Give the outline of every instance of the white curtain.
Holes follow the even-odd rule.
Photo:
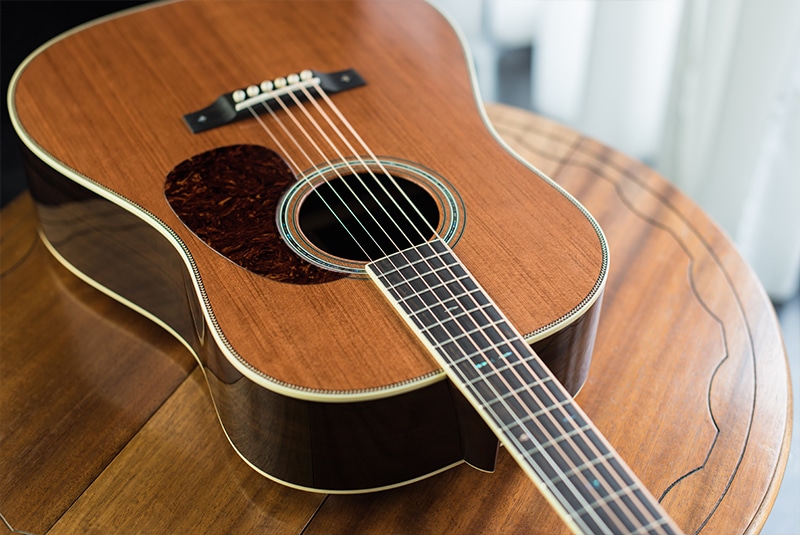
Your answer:
[[[800,2],[792,0],[692,0],[686,3],[681,25],[664,137],[657,156],[656,167],[694,199],[731,235],[774,299],[785,300],[796,292],[800,281]]]
[[[461,25],[473,49],[483,98],[490,101],[497,99],[499,84],[497,65],[503,52],[516,47],[532,47],[530,107],[653,166],[699,204],[730,235],[776,302],[796,294],[800,280],[800,0],[433,0]]]

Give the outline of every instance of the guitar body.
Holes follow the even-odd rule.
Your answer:
[[[304,259],[273,236],[258,269],[234,258],[238,243],[254,243],[252,223],[226,230],[230,248],[209,240],[201,223],[189,222],[194,200],[222,206],[230,199],[223,194],[171,188],[191,176],[219,177],[232,158],[246,169],[264,169],[261,146],[289,161],[299,159],[297,149],[276,146],[257,120],[242,120],[194,134],[182,116],[203,108],[227,91],[305,69],[332,72],[354,68],[367,84],[330,97],[379,158],[429,171],[444,184],[443,200],[431,193],[446,241],[571,394],[577,393],[587,374],[608,264],[607,248],[599,227],[577,202],[534,169],[509,153],[491,131],[479,102],[461,43],[445,18],[423,1],[280,1],[261,2],[179,2],[158,4],[85,26],[44,46],[23,64],[12,81],[8,105],[25,154],[31,192],[37,204],[42,238],[57,258],[80,277],[167,328],[193,352],[203,369],[223,430],[241,457],[264,475],[296,487],[329,492],[353,492],[390,487],[420,479],[463,461],[491,471],[498,441],[370,280],[357,269],[350,272]],[[272,234],[291,181],[266,175],[260,215]],[[254,186],[243,181],[241,195],[249,203],[256,197]]]

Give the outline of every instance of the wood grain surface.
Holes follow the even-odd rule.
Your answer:
[[[501,450],[497,471],[491,475],[462,466],[400,489],[358,496],[312,494],[285,488],[254,473],[231,449],[216,420],[202,375],[182,346],[156,326],[79,281],[52,259],[37,238],[31,202],[26,194],[2,211],[0,362],[0,512],[11,528],[31,533],[341,533],[564,533],[564,526],[512,460]],[[777,320],[760,284],[726,237],[698,207],[650,169],[568,129],[526,112],[496,105],[489,108],[493,124],[509,145],[568,189],[598,218],[610,242],[612,263],[590,376],[576,399],[686,533],[758,533],[774,500],[786,462],[790,425],[788,373]]]

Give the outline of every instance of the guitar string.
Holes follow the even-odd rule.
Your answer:
[[[350,184],[333,164],[326,154],[307,132],[281,98],[276,98],[281,107],[298,129],[314,147],[326,163],[328,168],[332,169],[348,190],[390,242],[395,250],[402,249],[381,224],[352,188]],[[318,131],[336,152],[340,159],[359,183],[370,195],[378,206],[382,208],[389,219],[394,222],[386,209],[363,180],[350,163],[311,116],[293,92],[288,93],[303,112],[309,121],[313,123]],[[380,243],[367,229],[360,219],[326,178],[320,174],[323,183],[327,185],[364,232],[380,251],[382,258],[388,255]],[[297,141],[266,101],[263,105],[305,157],[316,173],[320,173],[320,169]],[[299,166],[293,163],[298,176],[303,177],[303,181],[316,193],[340,225],[347,230],[347,224],[339,217],[321,194],[313,185],[308,177],[314,173],[303,174]],[[348,229],[348,233],[367,259],[374,260]],[[357,158],[363,168],[377,181],[377,177],[362,158]],[[409,244],[414,244],[399,225],[397,228]],[[274,140],[276,138],[262,121],[258,121]],[[315,102],[309,93],[306,97]],[[398,204],[398,211],[404,213]],[[255,113],[251,108],[251,115]],[[391,197],[384,188],[387,195]],[[410,200],[408,202],[413,206]]]
[[[316,120],[312,116],[293,92],[289,94],[307,119],[333,150],[341,161],[344,162],[350,172],[358,181],[384,213],[395,225],[409,244],[414,244],[399,224],[393,220],[386,207],[378,199],[373,191],[365,183],[339,149]],[[322,109],[306,88],[301,86],[302,90],[306,97],[314,106],[330,127],[345,144],[352,154],[356,154],[355,150],[331,119]],[[425,238],[389,192],[362,158],[356,157],[366,173],[369,174],[400,212],[404,215],[411,226],[417,231],[421,239]],[[391,236],[385,229],[381,229],[391,241]],[[381,161],[373,157],[373,161],[382,166]],[[392,241],[393,248],[400,250],[399,246]],[[376,224],[380,225],[375,217],[370,214]],[[430,230],[436,235],[436,231],[429,225]],[[408,199],[409,205],[415,207],[413,203]],[[404,193],[398,185],[398,192]],[[427,221],[423,216],[419,214],[423,221]],[[385,172],[387,178],[392,176]],[[384,250],[380,251],[387,256]],[[362,202],[362,207],[366,208]]]
[[[296,170],[300,169],[291,156],[285,149],[282,144],[273,133],[266,125],[258,114],[253,110],[251,106],[246,107],[271,138],[275,142],[279,149],[289,160],[290,165]],[[360,242],[357,240],[348,227],[330,205],[325,197],[314,188],[318,197],[337,221],[344,229],[366,257],[370,258],[368,254]],[[319,173],[319,167],[317,167],[302,147],[267,103],[262,104],[281,127],[293,143],[311,163],[313,169]],[[339,195],[333,187],[331,189],[343,205],[347,209],[369,237],[370,237],[379,249],[381,247],[366,230],[347,204]]]
[[[354,136],[359,140],[362,145],[369,153],[372,157],[374,161],[380,161],[369,149],[369,147],[360,138],[357,133],[352,127],[349,122],[343,117],[336,106],[331,102],[327,98],[325,92],[318,88],[319,92],[328,102],[331,109],[336,112],[340,119],[351,131]],[[318,104],[315,99],[311,98],[307,93],[306,95],[322,114],[323,116],[334,129],[338,131],[339,137],[343,139],[353,153],[355,153],[355,151],[344,136],[340,133],[333,123],[331,122],[329,117],[320,109]],[[492,366],[494,368],[494,372],[501,380],[509,390],[517,399],[521,406],[524,406],[524,402],[520,398],[508,382],[504,377],[499,371],[496,367]],[[621,488],[621,490],[635,493],[635,489],[624,481],[616,481],[617,486]],[[521,363],[522,367],[526,367],[533,378],[539,376],[531,370],[528,364],[525,360],[521,355],[517,354],[520,359],[519,363]],[[597,445],[588,437],[584,437],[589,446],[591,450],[594,450],[595,455],[599,455],[600,453],[598,450]],[[545,435],[551,439],[555,438],[550,435],[550,434],[546,429],[542,429],[541,423],[537,420],[536,421],[537,426],[543,431]],[[516,367],[511,366],[512,373],[517,376],[521,383],[525,384],[518,372]],[[579,457],[583,457],[584,460],[588,460],[584,454],[583,450],[578,446],[575,451],[578,453]],[[601,477],[594,467],[594,463],[593,465],[590,461],[588,465],[597,477]],[[565,398],[565,400],[571,400],[571,398],[567,392],[562,389],[561,396]],[[563,432],[563,426],[559,426],[557,422],[553,422],[554,418],[549,412],[547,416],[551,419],[551,423],[555,423],[557,427],[562,427]],[[583,417],[586,422],[588,422],[590,429],[593,427],[590,420],[584,414]],[[576,468],[574,464],[571,456],[567,455],[568,460],[574,469]],[[611,448],[609,444],[605,443],[604,445],[607,451],[613,452],[613,448]],[[611,467],[610,473],[616,476],[618,475],[616,470]],[[527,448],[518,443],[521,448],[521,452],[527,452]],[[384,173],[394,182],[392,176],[384,169]],[[499,416],[495,414],[495,416],[501,424],[505,424]],[[497,394],[496,390],[491,383],[486,383],[491,387],[493,391]],[[444,281],[437,274],[436,277],[440,279],[439,280],[443,285]],[[645,509],[645,513],[643,516],[647,517],[649,512]],[[549,443],[556,444],[557,442],[557,438],[556,441],[550,440]],[[583,429],[577,429],[578,434],[582,433]],[[547,394],[552,400],[551,392],[548,391]],[[534,398],[536,396],[528,389],[527,389]],[[420,274],[415,268],[414,270],[419,277]],[[517,337],[521,339],[520,333],[516,333]],[[567,438],[571,438],[571,434],[566,434]],[[509,415],[515,414],[510,410],[509,410]],[[456,275],[452,273],[452,269],[447,268],[454,276]],[[450,313],[451,319],[455,320],[455,318]],[[509,409],[508,405],[504,402],[503,404]],[[410,205],[416,207],[409,200]],[[463,379],[467,378],[460,373]],[[515,350],[514,352],[516,352],[515,348],[512,345],[511,348]],[[603,436],[598,433],[595,434],[601,437]],[[511,324],[506,320],[506,324],[509,325]],[[541,379],[536,381],[541,384]],[[599,497],[595,492],[595,498]],[[634,484],[635,486],[635,478],[633,478]],[[561,385],[559,383],[555,382],[555,384]],[[431,231],[435,233],[431,227]],[[463,333],[468,336],[468,333]],[[496,349],[496,344],[491,344],[494,345]],[[604,459],[601,455],[601,460]],[[657,522],[659,520],[654,518]],[[373,178],[377,179],[373,175]],[[396,270],[397,266],[394,266]],[[540,365],[544,365],[541,362]],[[584,463],[585,466],[588,463]],[[434,270],[434,275],[436,273]],[[397,187],[397,184],[394,185]],[[516,415],[513,417],[516,418]],[[611,517],[614,518],[614,515]],[[307,114],[307,112],[303,111]],[[420,236],[424,238],[424,236]],[[431,267],[430,265],[427,267]],[[457,325],[457,323],[453,323]],[[510,432],[510,428],[508,431]]]
[[[428,229],[436,238],[441,239],[438,233],[428,221],[395,180],[393,176],[385,167],[382,161],[375,155],[353,127],[331,100],[318,83],[314,85],[325,102],[364,150],[371,159],[378,167],[404,199],[415,211],[421,220],[427,225]],[[300,87],[305,95],[343,142],[353,155],[357,155],[357,152],[340,130],[322,109],[317,100],[312,97],[305,87]],[[425,235],[416,227],[409,216],[399,205],[397,201],[369,169],[370,175],[392,201],[411,225],[417,232],[420,238],[426,239]],[[413,242],[404,235],[408,241]]]
[[[331,108],[340,118],[343,122],[352,132],[356,138],[369,153],[373,160],[373,161],[380,162],[372,153],[367,146],[354,130],[347,120],[342,116],[340,114],[337,107],[330,102],[327,98],[327,96],[322,89],[322,88],[317,85],[316,88],[319,94],[323,96],[323,97],[328,103]],[[355,154],[355,151],[352,146],[337,127],[335,127],[329,117],[319,106],[316,100],[309,94],[303,89],[304,93],[306,93],[306,97],[314,104],[318,111],[326,120],[329,124],[336,132],[339,136],[345,143],[351,151]],[[516,397],[521,406],[526,407],[525,403],[520,399],[518,395],[507,381],[500,372],[498,368],[497,368],[490,362],[488,362],[492,367],[496,376],[499,377],[502,382],[508,387],[510,392]],[[287,110],[279,97],[277,99],[283,108],[287,111],[290,116],[292,116],[296,126],[301,130],[306,137],[310,141],[314,144],[320,154],[325,154],[319,148],[308,133],[305,130],[293,116],[295,116],[288,109]],[[515,353],[516,353],[519,358],[519,362],[522,366],[527,367],[530,374],[534,377],[538,377],[538,374],[533,371],[529,366],[524,357],[517,352],[513,345],[509,344],[509,348]],[[318,130],[321,130],[318,123],[312,119],[305,108],[299,100],[291,93],[290,93],[298,106],[301,108],[308,118],[314,122],[315,126]],[[509,415],[514,415],[514,419],[519,420],[518,425],[524,429],[524,425],[522,425],[522,421],[517,418],[514,410],[510,408],[500,396],[497,396],[498,400],[502,401],[508,410]],[[540,422],[535,418],[531,418],[531,421],[535,421],[538,426],[539,426],[541,431],[547,436],[551,439],[557,439],[557,437],[552,437],[546,428],[542,428]],[[343,159],[344,159],[339,151],[324,132],[320,132],[339,155]],[[566,431],[563,426],[559,425],[557,420],[548,411],[548,415],[557,428],[561,428],[562,430]],[[596,454],[601,453],[597,449],[595,445],[592,440],[585,436],[586,441],[593,450],[594,448]],[[573,464],[573,473],[581,473],[576,465],[575,467],[571,457],[568,453],[566,456],[569,462],[569,464]],[[303,152],[306,157],[311,162],[313,167],[313,160],[309,158],[298,142],[292,137],[293,141],[301,152]],[[507,366],[506,369],[510,368],[515,375],[517,375],[517,378],[520,379],[521,383],[524,384],[524,382],[518,372],[514,366]],[[575,450],[580,456],[584,457],[584,460],[589,461],[585,457],[581,448],[575,444]],[[521,442],[517,442],[517,445],[523,454],[528,453],[527,448],[522,445]],[[265,129],[276,142],[279,143],[271,132],[262,121],[259,121]],[[624,489],[631,486],[622,481],[621,483],[617,480],[617,485]],[[385,168],[383,170],[389,179],[394,183],[393,177],[388,172]],[[594,466],[591,462],[587,462],[580,466],[588,466],[593,470]],[[430,227],[430,224],[426,219],[422,218],[422,219],[431,229],[436,236],[437,234],[435,230]],[[609,465],[609,473],[616,475],[616,471],[613,467]],[[460,325],[453,315],[448,311],[455,325]],[[565,400],[571,400],[569,394],[564,391],[561,393],[565,396]],[[495,416],[500,423],[504,425],[503,419],[499,417],[496,413]],[[417,227],[412,223],[412,227],[419,232],[422,238],[425,239]],[[487,382],[487,384],[497,395],[498,393],[491,384]],[[589,419],[584,417],[590,428],[593,427]],[[551,440],[547,442],[553,445],[557,444],[557,440]],[[605,503],[602,497],[596,494],[596,498],[600,498],[599,499],[601,503]],[[374,175],[370,169],[370,175],[372,175],[375,180],[383,187]],[[368,191],[372,191],[365,185],[362,181],[362,186]],[[418,271],[417,274],[424,283],[425,280]],[[543,389],[548,392],[548,396],[552,397],[552,393],[546,388]],[[292,165],[299,171],[299,167],[293,161]],[[369,167],[358,157],[364,167],[367,168]],[[548,478],[542,474],[541,476],[543,480],[548,480]],[[613,519],[616,515],[612,512],[609,516]],[[532,391],[528,392],[535,398],[537,397]],[[265,105],[270,112],[274,116],[275,116],[271,109]],[[610,452],[614,452],[612,448],[608,447],[609,445],[606,444]],[[443,280],[439,277],[441,282],[444,287],[446,287]],[[409,201],[409,205],[416,208],[414,204]],[[575,494],[577,497],[581,497],[581,494],[579,492]],[[555,466],[556,471],[560,471],[559,466]],[[602,477],[602,475],[598,473],[594,473],[598,477]],[[569,483],[569,481],[562,478],[562,481]],[[398,185],[395,183],[396,187],[402,192]],[[531,458],[530,460],[531,464],[535,464]],[[542,383],[538,378],[537,381],[541,385]],[[430,266],[433,273],[436,273],[431,266]],[[373,240],[377,242],[374,237],[370,236]],[[464,334],[468,336],[468,332],[465,331]],[[579,434],[583,432],[578,428]],[[466,380],[466,376],[463,376],[462,379]],[[566,437],[571,438],[571,437],[568,433]],[[355,173],[350,166],[351,172]],[[408,218],[408,215],[403,212],[406,217]],[[541,452],[542,454],[546,456],[545,452]],[[341,175],[337,172],[337,173],[341,179]],[[390,195],[388,196],[394,200],[392,196]],[[506,322],[508,326],[511,323]],[[463,358],[469,358],[468,355]],[[328,163],[330,167],[330,163],[328,159]],[[344,225],[343,222],[340,221],[341,224]],[[386,233],[385,229],[381,229]],[[362,248],[362,252],[364,247],[358,246]],[[381,249],[385,256],[385,252]],[[500,349],[495,346],[495,349]],[[315,166],[314,166],[317,170],[319,169]],[[449,268],[448,268],[451,272],[453,271]],[[251,109],[251,113],[255,113],[252,111]],[[381,207],[384,209],[385,211],[385,207]],[[369,255],[365,255],[368,257],[369,259]],[[425,260],[427,264],[427,259],[425,259]],[[598,457],[602,459],[602,456]],[[394,267],[397,268],[396,264]],[[555,383],[558,384],[557,380]],[[600,519],[596,519],[598,520],[603,521]],[[353,237],[351,233],[351,238]],[[628,490],[633,490],[632,488]],[[285,149],[280,149],[284,150],[285,153]],[[416,268],[413,269],[416,271]],[[647,511],[647,508],[644,509]],[[517,332],[517,336],[519,336]],[[576,512],[573,514],[577,514]],[[510,428],[509,433],[510,435]],[[490,320],[492,319],[488,318]],[[515,439],[516,442],[516,436]],[[580,469],[583,470],[583,468]]]
[[[324,155],[324,154],[319,148],[307,132],[299,123],[291,112],[287,109],[286,108],[281,101],[281,99],[277,99],[288,113],[293,119],[293,121],[295,124],[301,131],[312,144],[314,144],[317,149],[317,151]],[[524,406],[524,402],[518,398],[518,396],[513,390],[506,380],[502,377],[502,375],[498,373],[499,374],[497,374],[506,385],[518,399],[518,400],[522,406]],[[297,98],[293,96],[293,100],[294,99],[296,104],[300,107],[307,116],[309,118],[313,121],[313,120],[305,109],[305,106],[302,105]],[[523,445],[519,444],[521,451],[527,453],[527,448],[521,446]],[[327,136],[328,135],[324,135],[330,145],[333,146],[333,144]],[[521,357],[521,355],[517,355],[520,356],[520,361],[524,365],[526,364],[524,360],[525,359]],[[346,137],[344,140],[349,147],[351,148],[352,152],[356,151],[352,150],[352,146],[347,142]],[[310,98],[311,102],[318,106],[318,104],[316,104],[316,100],[312,98]],[[521,379],[515,369],[512,368],[513,372]],[[317,88],[320,93],[320,94],[325,95],[323,91],[321,91],[321,88]],[[330,124],[330,120],[324,112],[322,112],[323,114],[329,122]],[[548,436],[550,436],[546,429],[543,429],[544,433]],[[509,410],[509,414],[513,414],[514,412],[509,408],[511,407],[507,407]],[[340,156],[341,158],[341,154],[335,146],[334,147],[334,148]],[[365,186],[362,181],[362,186],[369,191],[369,190],[370,189]],[[574,472],[577,472],[577,467],[573,466]],[[580,449],[581,448],[576,448],[576,451],[582,453]],[[542,480],[546,480],[549,478],[547,478],[542,475]],[[568,454],[567,457],[570,462],[572,461],[572,460]],[[531,375],[535,376],[538,374],[533,373],[531,369]],[[497,417],[500,422],[502,423],[502,418]],[[316,125],[319,131],[320,128],[317,122]],[[338,131],[340,137],[344,137],[343,136],[340,131],[339,133]],[[309,158],[309,160],[312,164],[313,166],[313,162],[314,161]],[[568,394],[565,395],[566,399],[570,399],[569,398]],[[336,111],[337,109],[335,106],[331,108]],[[593,447],[595,446],[589,441],[589,444]],[[628,485],[623,484],[622,487],[627,487]],[[374,157],[374,160],[378,161],[378,159]],[[373,174],[373,178],[377,180],[377,176],[375,178]],[[535,396],[531,391],[531,395],[535,397]],[[602,497],[596,496],[597,497],[601,499],[602,501]],[[304,152],[301,147],[300,149],[303,153]],[[385,251],[382,251],[384,255],[385,257]],[[355,172],[352,169],[351,167],[351,172]],[[310,97],[310,94],[305,96]],[[550,416],[552,420],[552,415],[547,415]],[[536,421],[537,425],[539,424],[538,420],[537,422]],[[556,470],[558,470],[558,468],[556,465]],[[297,169],[298,165],[297,167],[295,163],[295,166]],[[494,394],[497,394],[496,390]],[[580,493],[578,493],[578,496],[580,496]],[[507,406],[505,402],[503,403]],[[365,167],[367,166],[364,163]],[[306,156],[308,158],[307,153]],[[385,229],[381,229],[384,230],[385,233]],[[373,241],[375,241],[374,239],[373,237]],[[514,349],[513,347],[512,345],[512,349]],[[553,442],[554,444],[557,442]],[[553,422],[556,423],[557,425],[557,422]],[[599,474],[595,474],[598,475],[599,477]],[[418,275],[420,275],[419,272]],[[494,388],[491,389],[494,390]],[[590,466],[592,466],[591,463]],[[270,136],[273,137],[275,136]],[[362,143],[363,145],[363,140]],[[362,163],[363,165],[363,160]],[[424,235],[423,238],[424,240]],[[396,265],[395,268],[397,267]],[[555,437],[550,437],[553,438]],[[532,463],[532,458],[531,461]],[[613,514],[612,517],[613,519]]]
[[[284,132],[292,141],[301,153],[311,164],[314,169],[318,172],[318,168],[314,163],[314,162],[308,155],[304,148],[297,142],[295,137],[288,131],[279,117],[275,115],[271,107],[267,103],[262,103],[269,113],[279,124],[284,131]],[[271,138],[278,146],[281,151],[285,153],[291,164],[294,168],[299,170],[299,167],[291,156],[291,155],[287,153],[281,142],[277,138],[273,132],[269,129],[252,109],[253,108],[248,108],[253,115],[258,119],[258,121]],[[330,161],[326,155],[321,151],[314,141],[305,131],[304,134],[312,145],[314,145],[317,150],[330,166]],[[297,127],[303,132],[304,130],[288,108],[281,102],[281,106],[290,117]],[[314,122],[313,118],[310,117],[306,110],[304,110],[306,116],[310,121]],[[344,160],[342,154],[334,147],[341,160]],[[297,100],[295,98],[295,102],[299,107],[303,108],[302,104]],[[337,216],[337,220],[346,228],[346,226]],[[541,479],[545,480],[546,478],[544,474],[540,474]],[[387,256],[384,250],[382,250],[383,257]],[[352,151],[352,146],[346,141],[346,142]],[[557,470],[558,468],[556,464],[552,467]],[[513,412],[508,406],[509,414]],[[327,136],[325,136],[329,143],[332,144]],[[336,174],[341,178],[343,177],[337,172]],[[392,261],[392,264],[396,269],[397,267]],[[367,189],[366,185],[362,183],[366,190]],[[355,173],[351,166],[351,172]],[[373,241],[377,244],[377,242],[373,237]],[[318,122],[316,126],[319,130]],[[466,379],[466,376],[461,378]],[[494,394],[497,394],[496,390]],[[351,238],[353,237],[351,233]],[[362,251],[364,250],[362,246]],[[368,259],[369,255],[367,255]],[[508,385],[510,389],[510,385]]]
[[[304,177],[309,174],[303,175],[300,168],[274,133],[267,126],[261,119],[259,115],[253,110],[251,106],[246,107],[257,120],[261,126],[267,133],[273,141],[288,159],[290,164],[296,171],[298,176],[303,177],[302,180],[311,185],[309,181]],[[319,168],[309,156],[301,144],[297,142],[295,137],[288,130],[281,119],[277,116],[265,100],[262,104],[272,117],[279,125],[287,136],[301,153],[310,163],[315,172],[319,172]],[[325,200],[324,197],[317,192],[320,198],[325,204],[342,227],[344,227],[353,240],[357,242],[345,223],[339,218]],[[282,103],[280,98],[276,98],[273,100],[278,100],[285,112],[290,116],[297,127],[304,133],[311,143],[315,145],[313,141],[295,119],[289,109]],[[375,238],[371,236],[370,237],[381,250],[384,257],[388,256],[382,249]],[[560,503],[564,504],[565,497],[561,494],[557,492],[557,489],[547,489],[551,492],[555,492],[562,496]],[[325,154],[317,149],[321,154],[328,164],[329,167],[332,167],[329,160]],[[543,473],[539,472],[538,475],[542,481],[546,481],[548,478]],[[367,258],[372,259],[366,252],[363,247],[359,244],[359,246]],[[509,414],[514,413],[509,406],[503,401],[504,404],[508,410]],[[552,467],[556,471],[558,470],[558,466],[551,461]],[[349,207],[348,209],[355,219],[358,219]],[[340,173],[336,171],[337,176],[341,179],[343,179]],[[301,102],[295,101],[298,106],[302,106]],[[574,517],[575,513],[566,512]],[[520,448],[524,452],[526,448],[521,448],[521,444],[519,444]],[[536,465],[531,458],[531,465]],[[466,376],[462,375],[462,379],[466,380]],[[499,421],[501,419],[495,414],[495,416]],[[390,260],[395,268],[398,267]],[[322,181],[327,184],[327,179]],[[341,159],[344,160],[341,155],[341,153],[339,153]],[[496,344],[492,344],[497,350]],[[388,236],[384,229],[381,228],[384,232]],[[335,189],[331,188],[331,190],[335,192]],[[494,394],[499,394],[496,390]],[[420,275],[418,270],[416,274]],[[586,504],[587,508],[589,505],[587,502]],[[315,187],[313,191],[317,191]],[[416,271],[416,267],[412,269]],[[506,386],[510,388],[510,384]],[[499,400],[501,396],[497,396]],[[369,189],[365,186],[364,184],[365,189]],[[489,386],[494,390],[494,387]],[[353,170],[350,171],[355,174]],[[339,200],[343,202],[341,198]],[[578,494],[577,492],[572,494]],[[586,527],[585,523],[583,527]],[[579,519],[582,524],[583,522]],[[357,198],[359,197],[353,195]],[[362,228],[364,228],[362,223]],[[451,317],[453,317],[451,313]]]
[[[267,132],[270,136],[278,145],[280,149],[281,150],[285,152],[285,150],[280,142],[267,126],[261,121],[258,121]],[[285,128],[282,123],[283,123],[277,115],[276,116],[270,106],[265,103],[262,103],[269,112],[276,120],[280,124],[281,128]],[[315,169],[316,170],[316,166],[314,166],[313,162],[306,152],[301,146],[297,146],[298,150],[306,157]],[[288,157],[290,161],[293,166],[298,170],[298,175],[300,176],[304,176],[300,174],[299,167],[291,156],[287,154],[287,159]],[[281,103],[281,106],[288,115],[293,115],[289,109],[287,108]],[[542,473],[538,473],[539,477],[544,481],[548,480],[547,479],[546,476]],[[290,135],[290,138],[295,145],[298,145],[293,135]],[[555,470],[553,471],[559,471],[558,466],[550,461],[554,465],[551,467]],[[562,495],[561,494],[562,500],[561,498],[560,503],[565,503],[566,498]],[[577,489],[573,489],[573,494],[577,495],[578,494]],[[509,414],[513,414],[513,411],[512,411],[509,406],[508,411],[509,409]],[[383,255],[383,256],[387,256],[384,251],[382,251]],[[392,265],[396,268],[398,267],[392,262]],[[585,503],[585,507],[588,507],[589,503]],[[255,114],[255,112],[251,110],[251,113]],[[525,449],[521,447],[522,451],[525,451]],[[552,491],[553,493],[553,489],[549,489],[551,493]],[[298,102],[297,105],[303,105]],[[297,125],[299,124],[295,121],[293,121]],[[531,458],[531,462],[533,465],[533,461]],[[507,405],[504,401],[503,404]],[[302,127],[301,129],[300,127],[301,131],[303,131]],[[304,135],[308,135],[305,133],[304,131]],[[373,237],[373,241],[377,241],[374,239]],[[323,158],[327,159],[327,157]],[[341,179],[341,175],[339,175],[340,177]],[[414,268],[415,270],[416,272],[416,268]],[[569,511],[568,514],[570,514]]]
[[[329,98],[322,88],[317,85],[317,89],[319,93],[323,98],[329,106],[350,131],[352,134],[364,148],[372,159],[375,161],[381,162],[380,161],[369,148],[367,144],[361,139],[357,132],[347,120],[341,113],[338,108]],[[346,139],[338,130],[333,124],[328,117],[320,108],[316,100],[311,97],[308,93],[305,88],[301,88],[306,96],[318,110],[328,122],[336,131],[346,144],[352,153],[355,154],[356,152],[349,143]],[[596,436],[600,439],[606,449],[610,452],[613,452],[616,456],[616,453],[610,444],[609,445],[600,432],[595,432]],[[528,372],[534,377],[538,377],[538,374],[534,373],[525,360],[521,355],[517,354],[518,357],[520,357],[520,361],[524,367],[526,367]],[[596,445],[592,440],[585,436],[587,442],[596,455],[600,453]],[[624,481],[619,481],[615,481],[621,488],[626,489],[626,488],[635,493],[635,489],[634,489]],[[396,183],[390,173],[381,165],[382,170],[389,178],[398,190],[402,192],[402,191]],[[513,390],[496,368],[494,371],[494,373],[499,376],[508,388],[513,392]],[[596,428],[586,416],[584,413],[582,416],[589,425],[591,429],[596,431]],[[517,372],[515,367],[511,366],[512,371],[523,384],[525,383]],[[570,400],[572,399],[566,391],[565,389],[561,388],[561,395]],[[609,466],[609,472],[615,476],[617,476],[617,470],[612,467],[614,466]],[[657,518],[653,517],[649,514],[649,510],[645,506],[645,517],[649,516],[657,522],[658,520]],[[407,199],[410,205],[416,209],[418,208],[408,199]],[[433,228],[429,224],[429,228],[433,231],[435,236],[437,234]],[[634,485],[639,486],[636,482],[636,478],[632,478]],[[560,387],[562,386],[558,381],[554,381],[557,386]],[[524,406],[524,403],[516,396],[520,404]],[[579,446],[576,450],[582,453],[582,451]],[[506,320],[506,324],[510,326],[512,324]],[[521,339],[523,338],[518,333],[515,334]],[[576,403],[575,405],[579,410],[580,414],[581,412],[579,407]],[[455,320],[455,318],[451,315],[451,319]],[[443,283],[442,279],[438,277],[442,283]],[[537,378],[537,382],[542,383]],[[539,364],[543,366],[540,360]],[[549,432],[545,434],[549,436]],[[426,223],[428,221],[423,219]],[[497,394],[496,390],[494,394]],[[550,393],[548,390],[548,396]],[[532,391],[530,395],[533,395]],[[406,216],[408,220],[408,216],[406,215]],[[462,377],[465,379],[467,377]],[[457,324],[457,321],[454,322]],[[499,420],[503,419],[498,418]],[[424,240],[424,236],[422,236]],[[551,420],[553,419],[551,416]]]

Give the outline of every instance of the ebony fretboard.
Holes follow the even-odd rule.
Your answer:
[[[506,447],[574,530],[583,533],[680,533],[658,503],[640,483],[571,397],[502,314],[447,245],[439,239],[391,255],[367,265],[367,271],[431,352],[448,375],[480,413]]]

